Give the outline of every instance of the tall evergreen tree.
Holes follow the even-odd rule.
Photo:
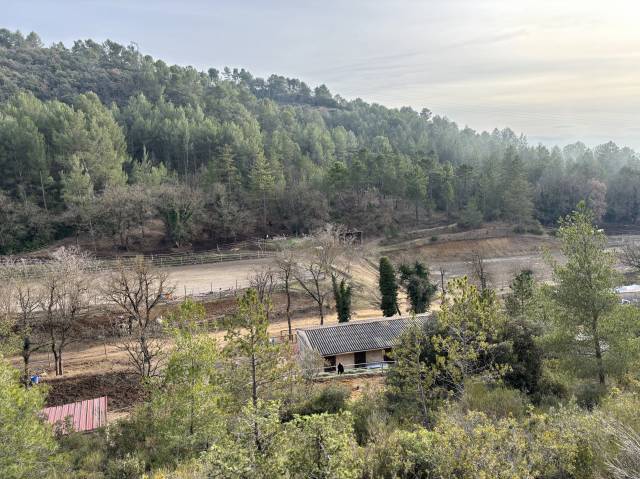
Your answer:
[[[269,163],[261,151],[256,157],[253,167],[250,173],[251,188],[256,196],[260,199],[262,208],[262,221],[263,231],[267,231],[267,198],[269,193],[273,191],[275,181]]]
[[[510,285],[511,292],[506,295],[505,300],[505,307],[510,317],[514,318],[520,316],[525,312],[529,303],[533,300],[534,292],[534,281],[533,272],[529,269],[524,269],[517,275],[514,278]]]
[[[351,315],[351,297],[352,291],[351,286],[346,283],[345,279],[341,279],[339,283],[338,282],[335,274],[332,274],[332,284],[334,297],[336,305],[336,309],[339,323],[349,322]]]
[[[8,479],[43,478],[55,477],[54,462],[57,445],[49,425],[42,421],[39,416],[44,405],[44,391],[39,388],[25,388],[20,384],[18,371],[4,359],[0,355],[0,438],[0,477]]]
[[[505,154],[502,166],[501,188],[502,194],[502,203],[501,208],[502,216],[507,220],[517,224],[522,224],[531,221],[533,214],[533,206],[531,188],[526,176],[524,165],[520,157],[513,148],[509,148]]]
[[[379,288],[381,296],[381,304],[380,306],[384,316],[389,317],[395,315],[396,313],[400,313],[397,296],[398,292],[398,287],[395,268],[394,268],[388,257],[381,257],[379,264]]]
[[[428,177],[424,172],[422,168],[417,165],[415,165],[411,170],[407,172],[405,180],[406,188],[406,194],[409,199],[413,201],[415,212],[415,220],[417,224],[419,220],[419,211],[420,205],[425,203],[427,196]]]
[[[402,264],[400,268],[401,281],[405,288],[411,305],[411,311],[417,314],[426,312],[437,290],[437,285],[429,281],[430,272],[427,266],[417,260],[413,265]]]
[[[231,145],[225,144],[222,148],[215,167],[215,174],[216,180],[225,185],[229,194],[234,194],[238,187],[239,180],[238,175],[238,171],[235,165],[235,158]]]
[[[618,329],[606,324],[608,314],[615,308],[616,297],[613,291],[617,277],[615,269],[615,258],[612,253],[606,250],[606,235],[593,224],[593,215],[582,201],[573,213],[560,222],[559,235],[562,245],[562,251],[567,260],[566,264],[553,263],[554,275],[557,284],[553,296],[557,305],[563,310],[561,329],[574,344],[571,350],[575,352],[587,348],[580,356],[580,361],[584,362],[586,357],[595,358],[595,368],[599,384],[604,385],[606,375],[604,353],[612,353],[610,341],[603,337],[606,329]]]

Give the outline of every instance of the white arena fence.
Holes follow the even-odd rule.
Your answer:
[[[242,252],[221,252],[217,250],[212,251],[145,255],[123,255],[111,258],[95,258],[92,264],[92,271],[96,272],[109,271],[116,269],[120,264],[133,265],[138,258],[143,257],[146,262],[160,268],[164,268],[197,265],[209,264],[233,261],[248,260],[266,258],[274,256],[276,252],[259,250]],[[39,277],[43,275],[50,260],[41,258],[6,258],[0,260],[0,266],[12,263],[19,265],[21,274],[26,277]]]

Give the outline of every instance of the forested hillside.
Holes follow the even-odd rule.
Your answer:
[[[265,80],[238,69],[198,71],[191,67],[172,66],[139,52],[136,47],[77,40],[70,49],[59,43],[46,48],[35,33],[26,36],[0,29],[0,227],[0,253],[12,253],[42,245],[67,235],[110,236],[116,248],[132,248],[145,237],[145,227],[152,218],[163,220],[167,247],[230,241],[249,236],[304,233],[330,221],[387,235],[405,226],[426,222],[435,212],[466,227],[501,218],[524,230],[551,223],[585,199],[598,218],[621,223],[637,223],[640,201],[640,162],[634,151],[609,143],[590,149],[580,142],[560,149],[531,144],[508,129],[479,133],[423,109],[420,113],[410,108],[393,109],[333,95],[324,84],[312,89],[302,81],[274,75]]]

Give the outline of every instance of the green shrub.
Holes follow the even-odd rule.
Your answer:
[[[364,445],[371,439],[374,433],[382,428],[391,428],[396,425],[391,420],[387,411],[387,406],[385,394],[381,389],[366,387],[362,394],[355,400],[350,402],[349,409],[353,418],[354,431],[359,444]]]
[[[437,235],[433,235],[432,237],[431,235],[430,241],[433,242],[437,242],[439,238]]]
[[[483,219],[483,213],[478,209],[476,201],[473,199],[468,202],[468,203],[461,213],[458,222],[459,227],[463,229],[472,229],[481,226]]]
[[[528,394],[535,394],[538,390],[542,375],[542,360],[543,352],[536,340],[539,334],[538,328],[528,320],[518,317],[506,323],[500,335],[501,346],[496,350],[495,357],[496,363],[508,365],[509,369],[503,378],[506,385]],[[504,298],[508,310],[510,309],[511,299],[516,296],[512,294]],[[513,304],[520,305],[520,301],[514,300]]]
[[[492,418],[499,419],[510,417],[520,418],[523,417],[527,409],[527,403],[526,396],[518,390],[508,388],[501,386],[495,386],[487,385],[481,382],[471,382],[465,386],[464,393],[457,406],[465,413],[472,411],[481,412]]]
[[[292,413],[302,415],[309,415],[325,413],[336,413],[345,410],[348,397],[349,398],[350,392],[346,387],[337,385],[327,385],[314,390],[310,398],[293,408]]]
[[[59,442],[60,448],[66,458],[66,465],[74,472],[74,477],[91,478],[102,478],[106,463],[108,459],[107,455],[108,451],[107,434],[103,431],[98,431],[89,435],[81,433],[74,433],[60,437]]]
[[[543,375],[542,379],[538,382],[538,389],[535,393],[531,395],[531,401],[538,406],[550,406],[555,405],[559,402],[568,398],[568,390],[566,386],[563,382],[553,379]]]
[[[143,476],[145,470],[143,461],[139,458],[128,454],[125,458],[116,460],[109,463],[107,467],[105,477],[109,479],[137,479]]]
[[[527,232],[531,234],[538,235],[542,235],[544,234],[544,230],[540,224],[541,223],[535,223],[527,227]]]
[[[579,385],[575,392],[576,401],[579,406],[585,409],[591,410],[600,404],[607,392],[606,387],[600,384],[588,383]]]

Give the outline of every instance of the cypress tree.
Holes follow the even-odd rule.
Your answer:
[[[338,285],[338,283],[335,275],[332,275],[332,283],[334,296],[338,318],[338,322],[341,323],[348,322],[351,317],[351,286],[347,284],[343,278]]]
[[[390,261],[387,257],[381,257],[379,265],[379,287],[381,295],[381,309],[384,316],[389,317],[394,315],[400,312],[397,299],[398,285],[396,279],[396,273],[394,268]]]

